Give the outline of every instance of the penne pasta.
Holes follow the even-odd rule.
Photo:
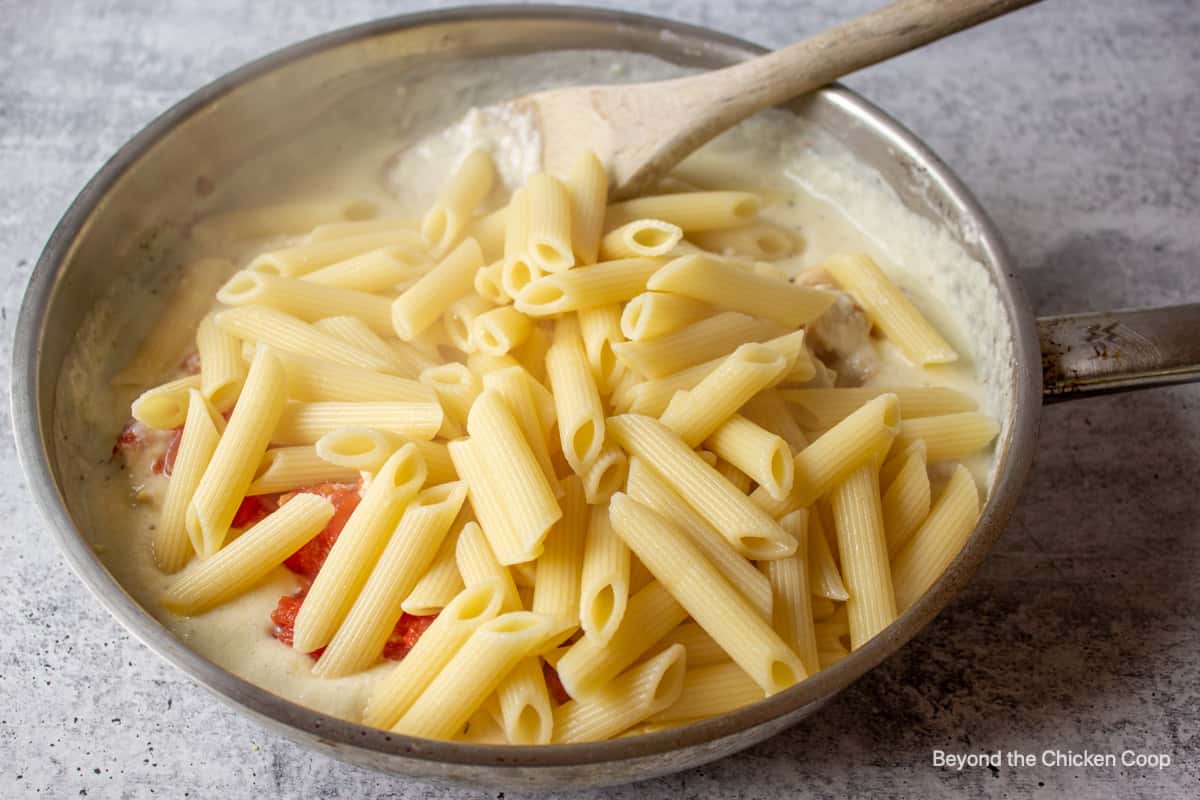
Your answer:
[[[506,218],[501,277],[502,284],[507,294],[514,299],[527,284],[544,274],[539,266],[534,263],[528,253],[529,208],[527,191],[523,188],[515,191],[510,199]]]
[[[597,458],[587,468],[582,476],[585,495],[589,504],[598,505],[606,503],[613,493],[624,487],[628,471],[628,460],[624,452],[612,444],[605,444]]]
[[[747,497],[741,493],[662,424],[650,418],[634,415],[622,415],[608,419],[608,430],[614,441],[632,455],[642,459],[741,554],[751,559],[766,559],[784,557],[795,552],[797,543]]]
[[[765,698],[764,689],[735,663],[724,663],[695,668],[690,666],[683,676],[681,690],[675,703],[651,717],[654,722],[670,722],[703,718],[727,713]]]
[[[392,324],[396,334],[401,340],[411,341],[427,330],[446,310],[454,301],[474,290],[474,274],[484,265],[483,254],[475,240],[468,238],[459,243],[454,249],[392,302],[391,311]]]
[[[488,310],[476,317],[472,324],[471,339],[476,349],[492,355],[505,355],[525,342],[532,330],[533,323],[530,319],[510,306],[502,306]]]
[[[246,270],[261,274],[298,278],[322,268],[386,246],[412,244],[412,231],[402,230],[391,231],[306,243],[264,253],[251,260]]]
[[[607,739],[671,707],[679,698],[684,685],[687,656],[684,646],[673,645],[652,658],[628,670],[586,701],[571,701],[559,707],[554,713],[554,742],[559,743],[587,742]]]
[[[486,389],[496,392],[503,397],[519,426],[523,435],[548,483],[558,495],[560,490],[557,477],[548,450],[545,432],[549,426],[543,423],[533,389],[535,385],[541,388],[525,369],[514,364],[483,375],[483,384]]]
[[[782,438],[760,427],[739,414],[733,414],[705,440],[705,446],[759,485],[774,499],[779,500],[786,498],[794,483],[794,465],[791,450]]]
[[[663,256],[669,254],[679,243],[682,238],[682,230],[677,226],[657,219],[639,219],[625,224],[605,234],[600,244],[600,257],[605,261],[626,258]]]
[[[512,302],[512,298],[508,293],[503,284],[503,261],[496,261],[479,269],[474,276],[474,292],[493,305],[505,305]]]
[[[849,596],[846,605],[850,626],[851,650],[858,649],[896,619],[897,612],[880,503],[877,464],[867,462],[858,467],[842,482],[833,489],[831,496],[842,573]]]
[[[212,556],[222,547],[237,509],[249,486],[283,410],[284,404],[282,368],[278,359],[269,348],[260,348],[252,363],[239,400],[192,496],[185,518],[190,539],[201,544],[197,552],[204,557]]]
[[[482,390],[482,381],[466,367],[457,363],[448,363],[428,368],[421,373],[419,381],[433,389],[444,412],[444,417],[441,433],[448,438],[461,435],[465,427],[469,411]]]
[[[773,626],[783,640],[796,651],[808,675],[819,671],[818,649],[813,621],[812,605],[806,560],[808,551],[808,513],[804,509],[787,514],[780,522],[781,526],[796,538],[799,543],[798,553],[788,558],[764,562],[760,565],[771,584],[773,599]]]
[[[848,292],[876,326],[913,364],[921,365],[950,363],[957,360],[957,354],[902,291],[886,275],[870,257],[862,254],[836,256],[826,260],[823,266],[841,288]]]
[[[721,646],[766,694],[774,694],[805,678],[806,673],[799,659],[767,623],[760,618],[745,598],[729,585],[681,530],[661,515],[619,492],[611,501],[610,512],[614,529],[643,563],[687,611]]]
[[[620,309],[616,304],[580,309],[577,313],[581,336],[592,373],[601,394],[609,394],[625,371],[613,352],[612,345],[623,340],[620,328]]]
[[[810,430],[824,430],[834,425],[867,402],[883,394],[895,394],[899,400],[901,416],[904,420],[976,410],[976,402],[969,396],[945,387],[847,387],[822,389],[781,389],[780,393],[784,399],[793,405],[803,426]]]
[[[362,368],[385,371],[391,367],[391,360],[360,349],[295,317],[271,308],[259,306],[243,306],[218,312],[212,317],[218,327],[243,340],[269,346],[282,353],[290,353]]]
[[[502,258],[505,234],[507,226],[507,207],[502,207],[480,217],[476,217],[466,231],[466,235],[476,240],[480,247],[486,261],[490,263],[498,263],[498,259]]]
[[[473,213],[489,194],[497,177],[495,165],[490,155],[484,150],[477,149],[470,152],[454,171],[431,208],[422,218],[421,233],[431,250],[438,253],[445,253],[458,242],[469,225]]]
[[[198,539],[193,541],[187,528],[186,519],[188,506],[214,452],[226,422],[196,388],[192,388],[190,394],[182,435],[152,542],[155,563],[164,573],[173,573],[183,568],[193,553],[203,550],[203,542]]]
[[[362,671],[373,665],[381,656],[388,638],[403,612],[402,603],[431,563],[466,498],[466,488],[460,481],[436,486],[423,490],[405,507],[397,525],[359,593],[326,649],[313,668],[314,673],[323,677],[338,677]]]
[[[492,481],[487,465],[476,443],[469,438],[450,442],[448,447],[457,472],[467,482],[470,503],[482,531],[499,562],[506,565],[516,564],[531,560],[541,555],[542,550],[540,546],[531,551],[521,545],[527,539],[513,524],[505,498],[496,483]]]
[[[200,614],[248,591],[293,553],[321,531],[334,513],[333,505],[326,499],[313,494],[299,494],[245,532],[227,547],[200,562],[173,582],[162,601],[166,607],[180,614]]]
[[[415,232],[411,241],[390,245],[366,252],[307,273],[302,276],[303,281],[323,286],[371,293],[392,291],[397,286],[417,279],[432,266],[432,258]]]
[[[740,413],[751,421],[786,441],[794,454],[808,446],[808,439],[792,414],[786,402],[778,390],[767,390],[760,393],[742,406]]]
[[[925,442],[928,461],[956,460],[984,449],[995,439],[999,431],[999,425],[990,417],[973,411],[914,419],[905,419],[901,422],[899,432],[893,445],[898,450],[902,450],[918,439]]]
[[[573,476],[563,482],[562,516],[546,538],[542,555],[537,559],[533,598],[530,608],[533,612],[561,617],[567,624],[578,625],[580,617],[581,578],[584,574],[585,544],[589,534],[589,511],[579,479]]]
[[[809,530],[808,564],[810,585],[814,596],[832,601],[846,601],[849,596],[834,558],[820,513],[810,513],[808,518]],[[814,611],[814,618],[819,618],[818,614]]]
[[[969,471],[965,466],[957,465],[950,480],[924,522],[891,561],[897,611],[902,613],[920,598],[939,578],[958,554],[973,530],[979,517],[979,492]]]
[[[492,308],[489,302],[477,294],[469,294],[451,303],[443,315],[443,323],[448,340],[456,348],[464,353],[469,353],[477,350],[473,337],[473,326],[477,317]]]
[[[596,263],[606,210],[608,179],[603,165],[593,152],[587,151],[576,161],[566,182],[566,188],[570,198],[571,212],[571,243],[577,262],[584,265]]]
[[[599,455],[605,440],[605,418],[597,386],[592,376],[580,336],[578,323],[569,317],[558,321],[555,327],[553,344],[546,355],[545,363],[553,395],[562,451],[573,471],[581,475]]]
[[[386,340],[371,330],[366,324],[356,317],[341,316],[322,319],[313,323],[313,328],[381,360],[386,366],[381,369],[386,372],[408,378],[416,378],[422,370],[437,363],[430,357],[410,344],[391,339]]]
[[[767,340],[778,334],[781,329],[776,324],[734,312],[724,312],[702,320],[650,341],[625,342],[613,345],[617,357],[631,369],[648,378],[658,379],[705,362],[726,356],[742,344]]]
[[[361,592],[410,500],[416,495],[426,476],[425,467],[414,447],[407,446],[394,453],[366,486],[362,499],[351,514],[315,578],[295,619],[293,646],[297,651],[308,653],[329,644]]]
[[[633,341],[649,341],[676,330],[713,314],[714,310],[709,304],[676,294],[646,291],[631,299],[624,307],[621,318],[621,330],[626,339]]]
[[[681,295],[710,304],[718,308],[745,313],[793,328],[812,322],[825,313],[832,305],[837,296],[834,292],[797,285],[788,281],[765,276],[736,263],[702,255],[687,255],[676,259],[664,266],[647,281],[647,289]]]
[[[288,492],[304,487],[324,483],[346,483],[358,481],[360,474],[358,470],[333,464],[321,457],[316,447],[309,445],[282,447],[266,450],[259,464],[246,494],[250,496]]]
[[[926,463],[924,447],[917,447],[910,451],[896,475],[884,492],[881,504],[889,556],[894,556],[908,541],[928,515],[931,507],[931,489]]]
[[[247,367],[241,351],[241,342],[231,334],[218,327],[210,315],[200,321],[196,334],[196,344],[201,366],[200,383],[202,395],[218,410],[222,412],[230,410],[236,401],[246,377]]]
[[[279,445],[314,444],[325,435],[347,426],[368,427],[406,437],[429,440],[435,437],[443,422],[443,409],[435,402],[291,402],[284,407],[270,440]]]
[[[663,263],[661,259],[641,258],[629,258],[603,262],[582,268],[549,274],[529,281],[513,296],[515,308],[525,314],[536,317],[546,317],[586,308],[611,305],[631,299],[645,290],[647,281]]]
[[[518,745],[550,744],[554,729],[554,715],[540,659],[535,655],[526,657],[518,662],[516,666],[501,682],[496,689],[501,711],[501,725],[507,744]]]
[[[579,612],[580,623],[585,635],[600,646],[611,640],[627,609],[630,584],[631,555],[629,549],[613,529],[606,506],[592,506],[583,557]]]
[[[381,402],[392,401],[412,403],[434,403],[439,399],[431,388],[417,381],[355,366],[350,366],[290,353],[279,353],[277,357],[284,369],[287,395],[291,399],[309,402]]]
[[[402,603],[402,610],[406,613],[418,616],[426,616],[436,614],[449,606],[465,585],[457,566],[456,553],[459,532],[465,524],[464,514],[460,513],[459,517],[450,533],[445,537],[429,568]]]
[[[687,661],[689,669],[729,662],[729,657],[716,641],[695,622],[687,622],[678,626],[659,641],[657,646],[665,649],[675,645],[683,645],[687,653]]]
[[[565,186],[555,178],[544,173],[539,173],[530,177],[526,184],[528,208],[528,227],[526,251],[530,259],[546,272],[554,273],[568,270],[576,264],[572,244],[571,218],[572,213],[570,196]]]
[[[687,192],[641,197],[609,205],[604,229],[611,230],[635,220],[648,218],[662,220],[675,225],[687,232],[721,229],[745,225],[753,220],[762,206],[762,198],[749,192],[716,191],[712,192]]]
[[[201,375],[189,375],[157,386],[144,392],[133,401],[131,412],[133,418],[152,428],[167,430],[177,428],[184,424],[188,411],[191,390],[202,388],[202,379]]]

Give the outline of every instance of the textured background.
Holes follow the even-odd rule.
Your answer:
[[[750,751],[685,774],[604,793],[612,797],[764,797],[969,794],[990,796],[1195,797],[1200,780],[1200,495],[1200,390],[1179,388],[1053,407],[1045,413],[1041,453],[1010,528],[970,588],[916,641],[810,721]],[[1005,234],[1039,313],[1200,300],[1200,4],[1190,1],[1063,0],[1031,9],[853,77],[846,82],[886,107],[934,147],[971,186]],[[59,558],[26,496],[5,423],[0,444],[0,511],[6,522],[0,548],[0,796],[452,798],[459,794],[383,777],[301,751],[230,711],[132,640],[90,599]],[[104,160],[156,114],[206,82],[256,56],[334,27],[443,3],[372,0],[192,0],[0,0],[0,251],[2,257],[0,392],[7,394],[11,329],[29,271],[59,214]],[[876,4],[862,1],[640,2],[607,4],[674,16],[776,47]],[[930,766],[934,747],[950,751],[1135,750],[1169,753],[1176,763],[1165,771],[1078,768],[950,772]]]

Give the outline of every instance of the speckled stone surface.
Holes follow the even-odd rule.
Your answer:
[[[743,754],[673,777],[590,795],[610,797],[778,798],[799,796],[1196,797],[1200,785],[1200,388],[1178,388],[1057,406],[1044,413],[1041,453],[1012,524],[970,588],[917,640],[809,721]],[[887,108],[933,146],[971,186],[1005,234],[1039,313],[1200,300],[1200,5],[1192,0],[1141,2],[1049,2],[853,77],[847,82]],[[0,797],[438,798],[469,795],[369,773],[305,752],[229,710],[125,634],[70,575],[26,495],[5,421],[0,444],[0,616]],[[3,333],[0,388],[7,398],[11,327],[33,262],[61,212],[102,162],[152,117],[199,86],[247,60],[316,33],[379,16],[445,4],[402,0],[194,0],[0,0],[0,329]],[[640,2],[608,4],[675,16],[777,47],[874,4],[864,1]],[[1169,768],[1050,767],[950,770],[931,765],[933,751],[1064,751],[1169,753]]]

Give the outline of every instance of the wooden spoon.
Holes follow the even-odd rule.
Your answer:
[[[883,8],[847,22],[801,42],[733,66],[680,79],[640,84],[560,88],[529,95],[514,101],[519,109],[532,112],[540,128],[544,169],[564,176],[581,153],[591,148],[608,167],[613,195],[626,196],[644,190],[695,149],[754,113],[816,89],[840,77],[1037,1],[1033,0],[899,0]]]

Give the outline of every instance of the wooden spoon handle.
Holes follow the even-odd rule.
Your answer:
[[[754,113],[814,90],[842,76],[1033,3],[1039,0],[898,0],[882,8],[769,54],[717,71],[651,84],[641,84],[637,103],[642,107],[659,109],[660,129],[671,128],[667,138],[653,143],[654,157],[639,152],[633,161],[645,164],[662,159],[670,164]]]

